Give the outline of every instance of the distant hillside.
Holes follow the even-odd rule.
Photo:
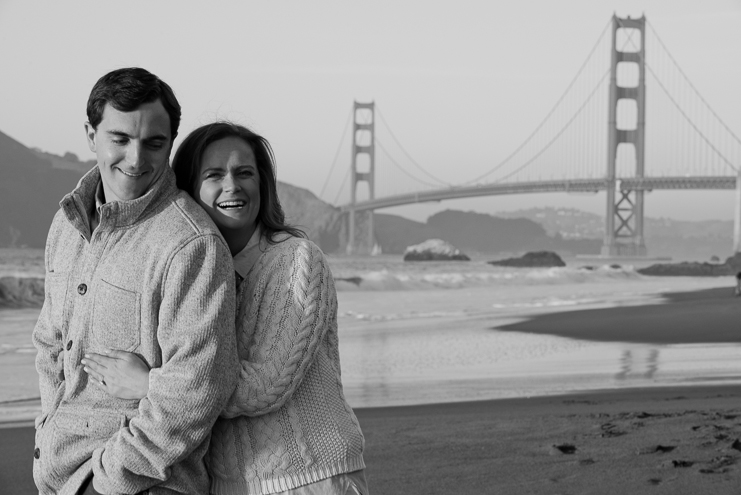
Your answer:
[[[340,246],[339,238],[341,227],[341,214],[339,209],[322,201],[308,190],[278,181],[278,194],[288,223],[301,228],[308,236],[312,240],[326,252],[331,253],[338,250]]]
[[[684,221],[665,218],[645,218],[644,233],[650,256],[668,256],[678,259],[706,260],[713,256],[717,256],[723,259],[732,253],[733,222],[729,220]],[[527,218],[541,224],[548,234],[554,236],[559,235],[564,239],[602,239],[604,234],[604,217],[572,208],[554,208],[542,207],[506,212],[499,212],[495,215],[507,218]]]
[[[80,161],[76,154],[69,152],[65,153],[64,156],[60,156],[45,152],[37,148],[30,149],[41,159],[50,162],[53,168],[78,172],[83,174],[96,165],[96,160],[89,160],[85,162]]]
[[[49,226],[55,213],[59,208],[58,203],[65,194],[74,188],[82,174],[74,171],[53,168],[52,163],[8,136],[0,132],[0,216],[0,246],[11,247],[44,247]]]
[[[81,162],[72,152],[59,156],[36,149],[30,149],[0,132],[0,242],[0,247],[44,247],[49,227],[62,197],[72,190],[85,172],[95,165],[95,161]],[[311,191],[279,182],[278,191],[288,221],[300,227],[327,252],[336,251],[339,247],[340,213],[338,209],[321,201]]]

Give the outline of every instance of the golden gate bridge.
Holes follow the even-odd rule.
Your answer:
[[[340,193],[349,179],[350,201],[339,207],[348,215],[345,243],[347,254],[369,254],[374,247],[373,210],[424,202],[497,195],[555,192],[606,192],[605,229],[602,256],[644,256],[648,253],[644,237],[644,196],[647,191],[679,189],[737,189],[734,251],[741,252],[741,140],[711,107],[692,83],[646,18],[620,18],[613,16],[562,95],[533,131],[502,160],[488,167],[480,175],[459,183],[451,183],[433,175],[409,154],[391,130],[377,104],[355,102],[342,138],[352,122],[352,160],[340,187]],[[385,142],[379,138],[377,122],[384,126],[392,139]],[[397,147],[410,165],[405,166],[393,156],[392,147]],[[359,200],[358,188],[365,186],[367,198]],[[393,167],[376,167],[381,157]],[[434,140],[440,145],[448,144],[441,135]],[[655,55],[649,56],[646,46],[651,46]],[[337,163],[339,149],[329,174]]]

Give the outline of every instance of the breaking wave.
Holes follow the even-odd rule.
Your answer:
[[[627,280],[644,278],[631,266],[606,265],[593,267],[525,268],[496,267],[483,263],[471,263],[464,267],[460,264],[456,267],[445,265],[419,267],[407,264],[396,267],[387,267],[377,270],[354,270],[349,266],[333,267],[337,290],[342,291],[360,290],[369,291],[443,289],[453,289],[471,287],[513,285],[517,286],[530,285],[542,285],[570,283],[581,283],[610,280]]]

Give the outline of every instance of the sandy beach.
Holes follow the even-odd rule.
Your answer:
[[[347,398],[356,410],[367,440],[366,463],[371,493],[621,494],[625,493],[718,494],[738,493],[741,486],[741,300],[732,296],[732,279],[658,279],[610,272],[596,278],[536,272],[536,282],[525,281],[429,290],[339,290],[342,368]],[[13,426],[25,426],[38,408],[30,333],[37,309],[0,310],[0,371],[0,419],[9,435]],[[3,460],[1,478],[30,469],[30,444],[28,460]]]

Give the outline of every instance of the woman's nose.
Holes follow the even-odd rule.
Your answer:
[[[231,174],[226,174],[224,182],[224,188],[226,191],[235,192],[241,189],[238,182]]]

